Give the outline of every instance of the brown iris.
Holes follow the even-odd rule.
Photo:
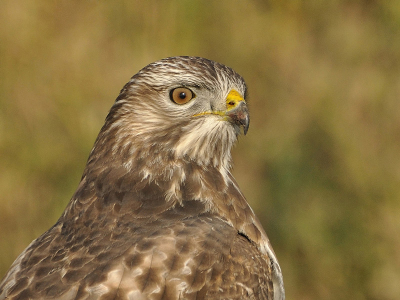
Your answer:
[[[170,95],[170,99],[177,104],[181,104],[179,105],[185,104],[191,100],[193,97],[194,99],[194,94],[190,89],[182,87],[181,87],[171,90]]]

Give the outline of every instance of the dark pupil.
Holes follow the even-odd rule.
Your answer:
[[[185,99],[186,97],[186,93],[185,92],[181,92],[180,94],[179,92],[179,98],[181,99]]]

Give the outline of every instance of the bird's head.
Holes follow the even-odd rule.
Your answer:
[[[220,168],[230,169],[230,151],[242,128],[246,135],[249,124],[249,115],[246,100],[246,86],[243,78],[230,68],[218,63],[203,58],[193,57],[172,57],[150,64],[134,75],[121,91],[107,118],[95,147],[102,145],[108,145],[110,155],[124,156],[129,160],[125,162],[128,167],[131,160],[144,159],[151,151],[151,157],[172,157],[192,161],[204,166],[211,165]]]

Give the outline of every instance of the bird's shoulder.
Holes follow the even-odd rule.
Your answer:
[[[267,295],[271,292],[269,263],[257,248],[255,244],[218,216],[211,213],[204,213],[195,216],[188,213],[182,206],[160,213],[157,218],[131,221],[127,218],[119,218],[118,222],[112,225],[100,222],[90,229],[79,226],[80,230],[74,230],[61,223],[57,224],[31,244],[23,254],[18,258],[0,286],[0,298],[15,299],[109,299],[188,299],[268,299]],[[192,205],[199,205],[197,200]]]

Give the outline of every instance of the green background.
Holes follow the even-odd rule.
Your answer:
[[[249,87],[251,123],[248,135],[241,138],[234,150],[234,173],[244,193],[265,227],[282,267],[288,299],[399,299],[400,290],[400,0],[267,1],[224,0],[218,1],[35,1],[1,0],[0,9],[0,278],[19,253],[57,220],[77,186],[90,150],[106,115],[123,85],[142,67],[164,57],[180,55],[202,56],[225,64],[233,68],[245,78]]]

